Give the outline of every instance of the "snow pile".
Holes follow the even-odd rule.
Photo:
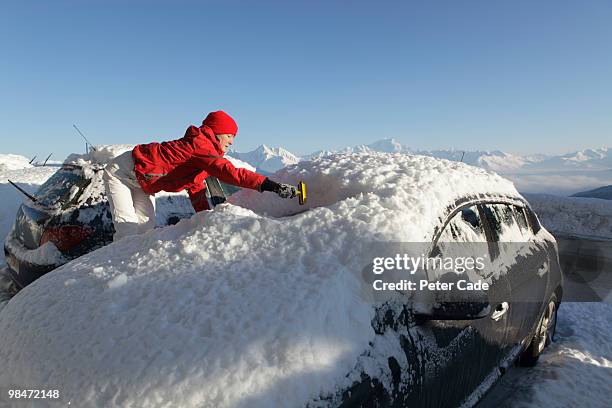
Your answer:
[[[572,235],[596,238],[612,239],[612,201],[593,198],[569,197],[562,197],[540,194],[525,194],[526,198],[544,226],[551,232],[561,235]]]
[[[29,163],[30,160],[25,157],[20,155],[10,154],[0,154],[0,171],[16,170],[34,167]]]
[[[231,200],[252,209],[227,203],[167,228],[152,231],[136,239],[125,239],[79,258],[38,280],[15,296],[0,315],[0,359],[5,370],[0,371],[0,384],[47,384],[51,379],[69,400],[78,401],[80,406],[298,406],[351,384],[355,377],[346,377],[375,336],[371,323],[375,311],[363,296],[359,272],[364,266],[362,256],[374,241],[428,241],[438,220],[455,199],[484,191],[517,196],[513,185],[501,177],[467,165],[419,156],[381,154],[332,156],[292,166],[274,175],[275,179],[292,182],[302,178],[310,187],[308,211],[292,217],[282,217],[302,210],[295,200],[280,200],[274,194],[242,190]],[[387,360],[363,358],[360,368],[375,377],[388,368]],[[403,356],[399,341],[385,345]]]
[[[431,233],[439,215],[448,204],[458,198],[484,192],[519,196],[511,182],[493,173],[463,163],[434,159],[429,157],[398,154],[373,153],[369,154],[340,154],[326,156],[281,170],[273,176],[274,180],[295,185],[300,181],[307,183],[308,195],[306,206],[300,206],[296,200],[286,200],[261,194],[252,190],[242,190],[231,197],[231,202],[251,209],[257,213],[280,217],[305,211],[310,208],[329,206],[337,202],[339,206],[345,206],[344,199],[348,202],[366,200],[372,211],[381,211],[375,218],[384,224],[384,232],[393,231],[398,241],[424,242],[430,237],[421,235],[424,230]],[[398,216],[410,223],[398,226]],[[415,225],[410,229],[406,230],[405,225]]]

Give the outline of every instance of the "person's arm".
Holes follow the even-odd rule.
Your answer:
[[[243,188],[247,188],[261,191],[260,187],[266,177],[250,170],[242,168],[237,168],[228,160],[221,156],[193,156],[190,160],[190,165],[201,169],[211,175],[228,184]]]

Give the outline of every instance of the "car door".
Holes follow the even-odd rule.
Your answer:
[[[492,262],[499,271],[505,275],[510,286],[508,340],[514,344],[519,343],[530,334],[539,316],[547,285],[549,268],[548,252],[543,244],[534,239],[534,235],[529,225],[525,208],[516,204],[500,203],[485,203],[481,208],[488,224],[493,241]]]
[[[391,392],[387,393],[380,380],[360,373],[361,380],[341,392],[341,407],[366,406],[378,406],[457,407],[467,399],[500,364],[508,352],[507,330],[508,316],[502,313],[498,319],[492,319],[490,314],[480,319],[449,320],[431,316],[417,315],[412,305],[388,301],[377,307],[372,324],[377,335],[387,339],[380,343],[385,343],[396,337],[405,355],[401,357],[385,355],[385,351],[369,350],[365,356],[386,356],[391,374]],[[489,235],[486,230],[481,211],[475,203],[461,207],[452,212],[440,226],[439,231],[432,243],[430,258],[449,256],[479,256],[489,254]],[[503,276],[494,282],[492,289],[486,296],[493,309],[491,314],[495,313],[495,306],[508,297],[509,286]],[[474,280],[490,274],[490,265],[485,262],[485,267],[471,274],[468,280]],[[428,275],[430,281],[437,277]]]
[[[424,382],[427,389],[441,399],[433,403],[434,396],[431,396],[427,406],[455,406],[459,404],[477,388],[490,373],[498,367],[508,352],[508,342],[507,335],[508,317],[505,311],[496,311],[509,295],[509,285],[504,275],[491,280],[490,263],[485,260],[483,268],[475,268],[469,273],[463,272],[456,277],[470,281],[487,280],[492,284],[485,294],[491,307],[490,314],[480,319],[460,320],[428,320],[421,328],[430,331],[436,340],[436,344],[447,360],[435,373],[435,378],[426,378]],[[469,205],[458,209],[450,218],[436,240],[431,256],[452,257],[487,257],[489,250],[489,244],[481,212],[477,205]],[[430,280],[437,279],[427,271]]]

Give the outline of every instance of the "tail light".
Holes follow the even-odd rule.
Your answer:
[[[47,242],[51,242],[61,251],[67,251],[79,245],[80,243],[93,234],[93,230],[91,227],[83,226],[64,225],[62,226],[55,226],[47,227],[43,233],[40,242],[40,246]]]

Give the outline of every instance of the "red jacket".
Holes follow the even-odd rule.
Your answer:
[[[187,129],[183,138],[167,142],[138,145],[133,149],[132,155],[135,164],[134,169],[138,181],[144,192],[154,194],[160,191],[176,192],[188,189],[189,196],[196,212],[208,209],[208,204],[205,194],[205,188],[204,180],[211,175],[226,183],[244,188],[254,189],[258,190],[265,177],[259,174],[243,168],[235,168],[230,161],[224,158],[224,154],[212,130],[206,126],[197,127],[191,126]]]

